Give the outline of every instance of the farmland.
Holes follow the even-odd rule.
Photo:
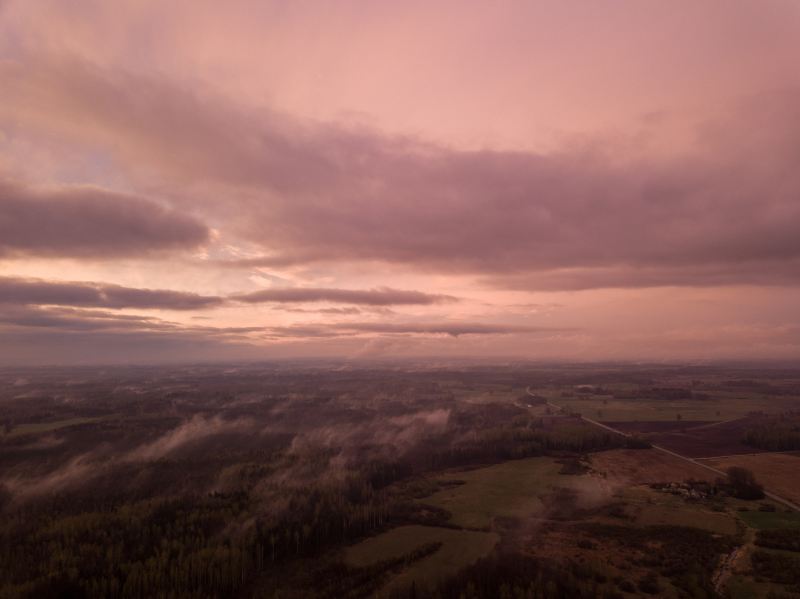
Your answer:
[[[796,512],[789,512],[780,510],[772,511],[753,511],[749,510],[739,513],[739,517],[749,526],[759,530],[788,528],[793,529],[800,529],[800,513]]]
[[[694,458],[707,458],[726,455],[760,452],[760,449],[747,445],[743,439],[746,431],[752,426],[759,421],[758,417],[749,416],[731,421],[716,424],[661,433],[652,434],[648,437],[652,442],[683,455]]]
[[[742,455],[720,459],[704,460],[705,463],[723,470],[733,466],[739,466],[751,470],[764,485],[773,490],[778,494],[800,504],[800,456],[796,453],[763,453],[755,455]]]
[[[687,381],[680,388],[673,378],[668,384],[650,380],[648,385],[633,385],[607,382],[569,387],[562,385],[535,389],[536,393],[546,397],[555,404],[565,409],[602,422],[661,423],[669,422],[698,424],[731,420],[745,417],[752,413],[782,413],[800,408],[800,387],[796,388],[794,378],[783,387],[775,387],[782,392],[765,393],[763,387],[755,385],[756,391],[751,391],[749,386],[727,384],[712,379]]]
[[[606,367],[400,368],[369,370],[253,365],[231,368],[0,371],[4,434],[0,439],[0,596],[179,596],[181,592],[212,597],[309,597],[319,599],[376,596],[458,598],[483,585],[504,585],[518,593],[584,598],[646,595],[711,597],[727,588],[789,593],[770,548],[760,547],[757,567],[749,562],[759,530],[800,530],[800,515],[757,495],[742,499],[722,475],[647,445],[647,441],[675,448],[681,455],[720,456],[725,449],[744,449],[748,455],[702,462],[718,467],[743,466],[770,490],[793,494],[797,455],[770,453],[742,444],[746,432],[757,426],[759,440],[787,439],[795,417],[746,414],[732,421],[716,420],[746,408],[745,396],[793,403],[800,378],[793,372],[776,372],[760,379],[751,371],[653,367]],[[639,438],[630,439],[547,404],[566,394],[582,406],[637,403],[642,420],[608,420]],[[720,400],[736,396],[740,406],[677,421],[647,410],[678,400],[688,405]]]

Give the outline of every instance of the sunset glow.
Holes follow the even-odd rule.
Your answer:
[[[739,1],[606,2],[209,2],[0,0],[0,363],[9,364],[188,361],[312,357],[351,359],[425,357],[594,360],[798,359],[800,350],[800,3],[788,0]]]

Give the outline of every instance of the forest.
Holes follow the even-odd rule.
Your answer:
[[[651,451],[645,438],[623,436],[584,422],[578,415],[525,400],[528,381],[561,387],[585,379],[568,372],[513,368],[488,373],[481,368],[450,371],[360,370],[336,372],[309,367],[250,367],[231,369],[200,367],[182,370],[137,368],[57,372],[4,372],[4,432],[0,439],[0,597],[453,597],[619,597],[628,594],[659,594],[664,584],[687,596],[710,596],[716,560],[734,545],[734,538],[676,525],[630,528],[624,509],[580,505],[581,486],[601,480],[590,465],[592,453],[612,451]],[[609,543],[631,558],[641,572],[627,575],[573,559],[546,558],[524,549],[525,514],[503,517],[504,501],[513,506],[520,498],[497,498],[497,514],[488,527],[457,525],[456,503],[445,507],[436,498],[448,493],[460,498],[472,488],[458,473],[482,472],[494,464],[525,464],[532,458],[552,473],[539,502],[550,510],[552,522],[582,520],[579,548]],[[433,583],[392,583],[455,547],[435,537],[437,529],[497,536],[495,548]],[[359,566],[342,558],[342,550],[407,526],[425,526],[434,539]],[[764,531],[756,541],[760,547],[796,550],[792,534]],[[781,437],[795,422],[783,414],[757,428]],[[747,491],[761,488],[746,473],[734,472],[727,484]],[[777,566],[758,557],[753,568],[771,574]],[[608,518],[623,518],[622,524],[609,524]]]

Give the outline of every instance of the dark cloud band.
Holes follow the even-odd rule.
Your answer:
[[[171,251],[195,249],[209,241],[210,230],[196,219],[162,207],[154,202],[93,187],[65,186],[38,189],[0,180],[0,256],[31,256],[62,257],[101,260],[124,257],[144,257]]]
[[[0,303],[5,304],[32,305],[53,305],[118,309],[128,308],[149,309],[193,310],[217,306],[223,302],[221,298],[177,291],[141,289],[96,283],[61,282],[5,277],[0,277]]]
[[[437,294],[429,294],[418,291],[400,290],[388,288],[383,288],[368,290],[355,290],[324,288],[281,288],[262,290],[247,294],[238,295],[231,298],[238,301],[248,303],[263,303],[267,302],[282,303],[300,303],[323,302],[377,306],[412,305],[428,305],[454,302],[458,299],[452,296]]]

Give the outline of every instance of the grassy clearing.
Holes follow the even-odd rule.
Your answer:
[[[701,503],[689,503],[680,496],[665,493],[643,486],[627,487],[618,491],[617,495],[626,505],[626,511],[631,515],[633,523],[637,526],[653,526],[658,525],[681,526],[699,529],[714,533],[734,536],[740,532],[740,526],[735,515],[729,512],[713,511]]]
[[[576,477],[560,475],[561,465],[549,458],[531,458],[511,461],[479,469],[451,474],[443,479],[464,481],[464,484],[445,489],[423,499],[422,502],[446,509],[452,514],[451,523],[469,528],[489,528],[495,517],[522,517],[541,511],[543,505],[541,497],[557,486],[568,487]]]
[[[791,528],[796,528],[800,529],[800,513],[779,511],[772,512],[750,511],[738,513],[739,517],[750,527],[761,530],[766,529]]]
[[[405,587],[415,583],[419,586],[433,584],[457,572],[462,568],[473,563],[490,552],[499,539],[498,534],[413,525],[396,528],[346,549],[344,558],[347,563],[354,566],[368,566],[384,560],[400,557],[428,543],[439,542],[443,545],[433,554],[411,564],[409,568],[392,579],[381,595],[388,594],[391,589]]]
[[[32,434],[40,434],[53,431],[67,427],[99,421],[105,419],[100,417],[95,417],[91,418],[74,418],[51,422],[34,423],[17,425],[9,433],[0,436],[7,438],[12,438]]]
[[[713,512],[687,504],[682,505],[649,505],[642,508],[636,519],[636,524],[642,526],[662,525],[681,526],[697,528],[718,534],[735,535],[738,531],[736,518],[726,513],[720,512]]]
[[[594,453],[590,455],[592,467],[606,476],[609,480],[619,484],[632,485],[665,482],[682,482],[690,478],[713,481],[719,476],[699,466],[687,462],[676,457],[654,449],[618,449]]]

